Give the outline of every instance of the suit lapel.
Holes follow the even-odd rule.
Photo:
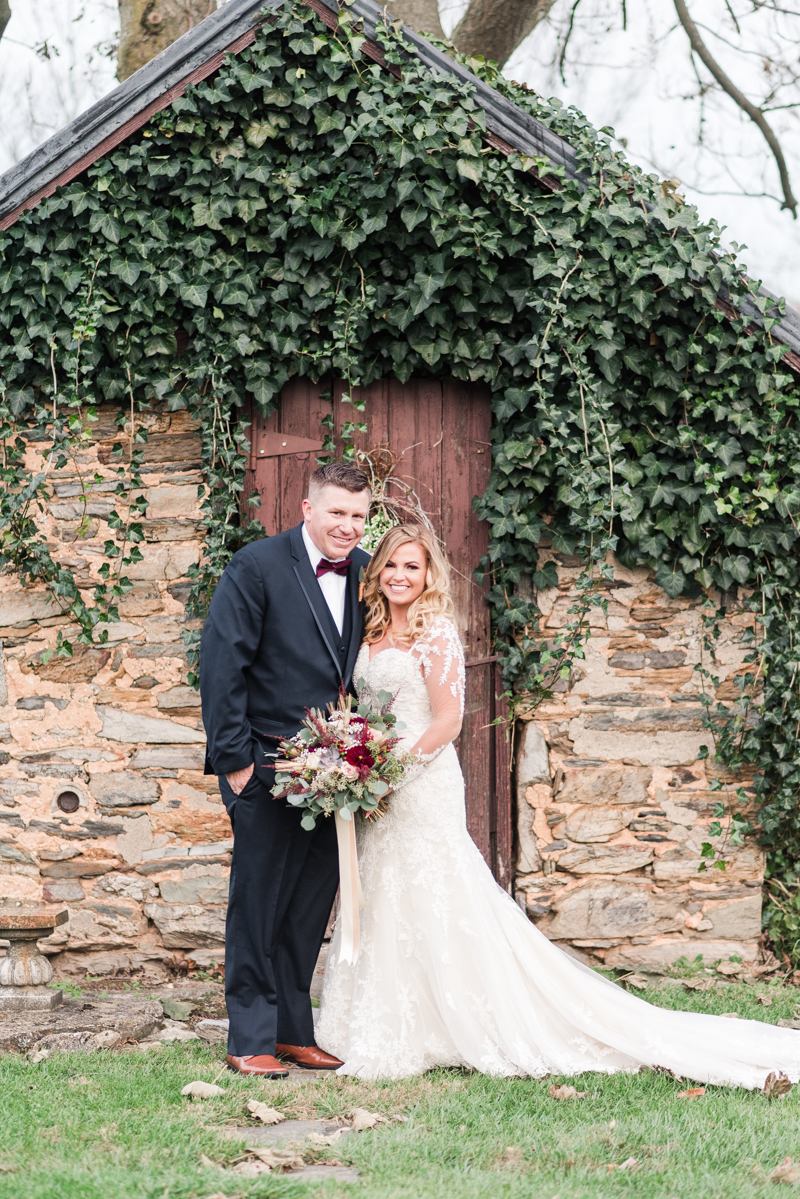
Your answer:
[[[363,632],[363,606],[359,598],[359,575],[362,569],[366,567],[369,561],[368,557],[360,562],[354,559],[350,566],[348,577],[347,602],[350,610],[350,642],[344,665],[344,684],[349,687],[356,659],[361,648],[361,636]]]
[[[349,610],[351,635],[345,664],[344,675],[345,686],[349,685],[361,642],[363,619],[363,606],[359,601],[359,578],[360,564],[352,560],[348,573],[346,600]]]
[[[341,676],[341,664],[331,639],[335,627],[327,605],[312,567],[302,539],[302,526],[298,526],[290,531],[290,542],[295,563],[293,569],[302,589],[320,633],[335,665],[337,676]]]

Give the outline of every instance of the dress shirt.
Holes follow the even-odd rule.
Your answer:
[[[347,577],[329,571],[317,580],[340,636],[343,629],[347,581]],[[316,546],[310,536],[304,523],[302,529],[302,535],[312,568],[315,573],[319,563],[325,556]],[[327,560],[336,562],[345,560],[345,558]]]

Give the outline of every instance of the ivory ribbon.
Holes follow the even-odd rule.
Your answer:
[[[334,818],[336,827],[338,847],[340,878],[340,903],[341,937],[340,959],[354,966],[358,956],[360,945],[360,932],[359,909],[365,905],[358,868],[354,817],[345,820],[337,810]]]

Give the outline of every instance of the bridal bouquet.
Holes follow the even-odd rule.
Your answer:
[[[278,798],[286,798],[291,805],[303,809],[302,827],[311,831],[320,815],[338,815],[345,820],[352,820],[353,813],[361,810],[366,819],[375,819],[386,812],[388,792],[401,781],[413,756],[409,753],[395,750],[400,739],[395,735],[402,727],[391,710],[394,697],[389,692],[379,691],[377,710],[362,702],[355,706],[351,696],[341,695],[337,704],[329,704],[327,715],[317,709],[310,709],[301,730],[291,738],[281,742],[272,795]]]

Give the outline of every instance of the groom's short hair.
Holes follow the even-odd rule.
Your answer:
[[[371,490],[369,480],[365,472],[355,464],[343,462],[332,462],[318,467],[313,472],[310,478],[307,497],[313,501],[326,486],[336,486],[353,493],[358,493]]]

